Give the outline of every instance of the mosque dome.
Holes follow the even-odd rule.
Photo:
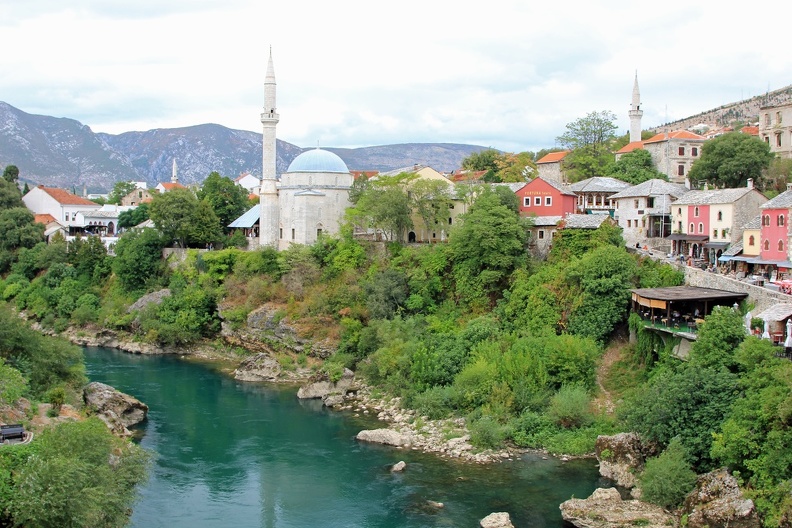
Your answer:
[[[302,153],[295,158],[289,166],[286,172],[290,173],[295,172],[345,173],[349,173],[349,169],[343,160],[335,154],[326,150],[315,148]]]

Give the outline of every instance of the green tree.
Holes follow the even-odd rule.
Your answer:
[[[510,275],[525,259],[526,226],[515,211],[504,205],[496,192],[486,188],[463,217],[462,222],[451,231],[450,242],[457,295],[471,304],[482,306],[490,306],[505,288]]]
[[[19,174],[19,170],[17,166],[13,165],[9,165],[5,167],[3,174],[3,179],[6,181],[15,185],[17,184]]]
[[[694,162],[689,173],[689,180],[696,182],[707,182],[712,185],[724,188],[744,187],[750,178],[758,182],[764,170],[768,168],[774,156],[770,151],[769,144],[756,137],[738,132],[732,132],[714,138],[704,143],[702,147],[701,157]]]
[[[679,438],[674,438],[660,456],[648,460],[641,478],[642,500],[646,501],[670,510],[679,506],[696,483],[697,475],[691,468],[687,460],[687,453]]]
[[[408,192],[409,186],[416,180],[417,175],[413,173],[401,173],[394,176],[382,176],[361,185],[355,198],[355,205],[347,210],[345,214],[348,221],[363,228],[381,229],[389,241],[403,241],[408,230],[413,227],[411,206]]]
[[[445,181],[429,179],[416,179],[409,187],[409,196],[411,204],[411,208],[422,220],[426,229],[435,232],[447,229],[449,225],[450,211],[452,200],[450,192],[450,183]]]
[[[149,214],[156,227],[162,232],[166,240],[175,241],[180,247],[185,248],[190,244],[203,246],[208,243],[214,243],[222,237],[220,222],[208,203],[200,201],[192,192],[186,189],[175,189],[154,197],[149,207]]]
[[[108,197],[107,203],[114,204],[120,204],[122,199],[137,188],[136,183],[129,181],[119,181],[121,182],[116,182],[113,188]]]
[[[603,151],[607,151],[609,143],[614,139],[617,128],[615,124],[616,115],[609,111],[593,111],[585,116],[567,124],[565,133],[555,139],[563,147],[572,150],[584,149],[596,155]]]
[[[731,370],[735,370],[736,362],[734,352],[746,337],[745,330],[740,312],[731,307],[715,306],[711,314],[707,316],[698,333],[697,339],[693,344],[690,351],[690,361],[692,365],[717,368],[724,367]]]
[[[508,153],[503,155],[497,162],[498,169],[497,174],[500,181],[509,183],[516,182],[525,182],[529,181],[537,175],[537,167],[534,161],[533,153],[529,152],[516,153],[518,154]]]
[[[207,202],[219,220],[222,227],[226,229],[228,225],[249,209],[246,190],[229,178],[221,176],[218,172],[212,172],[204,181],[201,188],[197,193],[198,199]]]
[[[655,169],[650,153],[643,149],[637,149],[623,155],[616,161],[610,164],[606,170],[606,175],[610,177],[615,178],[636,185],[652,179],[658,179],[667,180],[667,176]]]
[[[118,224],[118,228],[128,229],[136,226],[144,222],[149,219],[149,208],[147,203],[143,203],[133,209],[121,212],[119,215]]]
[[[496,172],[500,169],[499,164],[502,158],[502,154],[498,151],[494,149],[486,149],[472,153],[462,161],[462,168],[466,170],[475,171],[489,171]]]
[[[788,183],[792,183],[792,158],[774,158],[771,162],[766,172],[761,179],[759,187],[764,190],[766,194],[774,192],[778,193],[786,191]]]
[[[112,264],[113,271],[124,289],[130,292],[145,290],[146,285],[161,275],[163,267],[162,253],[165,243],[162,236],[154,229],[147,228],[140,230],[132,230],[127,232],[118,239],[115,250],[116,255]]]

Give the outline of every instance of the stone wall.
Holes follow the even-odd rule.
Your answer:
[[[777,303],[792,303],[792,296],[777,292],[761,287],[749,284],[720,274],[708,272],[693,267],[683,266],[682,269],[685,274],[685,283],[690,286],[718,289],[738,293],[747,293],[749,302],[755,304],[754,313],[758,313]]]

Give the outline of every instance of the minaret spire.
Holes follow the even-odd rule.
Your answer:
[[[641,120],[643,112],[641,109],[640,94],[636,70],[633,90],[632,95],[632,100],[629,112],[630,124],[630,134],[629,141],[632,142],[641,141]]]
[[[177,164],[175,157],[173,160],[171,182],[174,183],[178,183],[178,179]]]
[[[277,247],[279,239],[279,211],[276,166],[276,127],[279,120],[276,104],[276,86],[271,46],[269,56],[264,85],[264,108],[260,118],[263,128],[262,178],[260,188],[260,241],[261,245]]]

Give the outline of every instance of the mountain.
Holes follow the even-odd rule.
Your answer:
[[[20,169],[20,181],[33,185],[41,184],[64,188],[86,189],[93,193],[109,192],[117,181],[144,181],[151,187],[170,180],[174,158],[177,162],[179,181],[185,184],[200,183],[213,171],[234,178],[247,171],[260,176],[262,161],[262,136],[258,133],[230,129],[216,124],[206,124],[174,129],[159,129],[118,134],[94,133],[89,127],[71,119],[29,114],[0,101],[0,168],[12,164]],[[439,171],[449,172],[458,168],[465,157],[486,147],[471,145],[435,143],[421,144],[414,143],[359,148],[355,149],[327,148],[341,157],[351,170],[371,170],[388,171],[419,164],[428,165]],[[279,174],[285,171],[293,159],[305,149],[278,139],[276,168]]]

